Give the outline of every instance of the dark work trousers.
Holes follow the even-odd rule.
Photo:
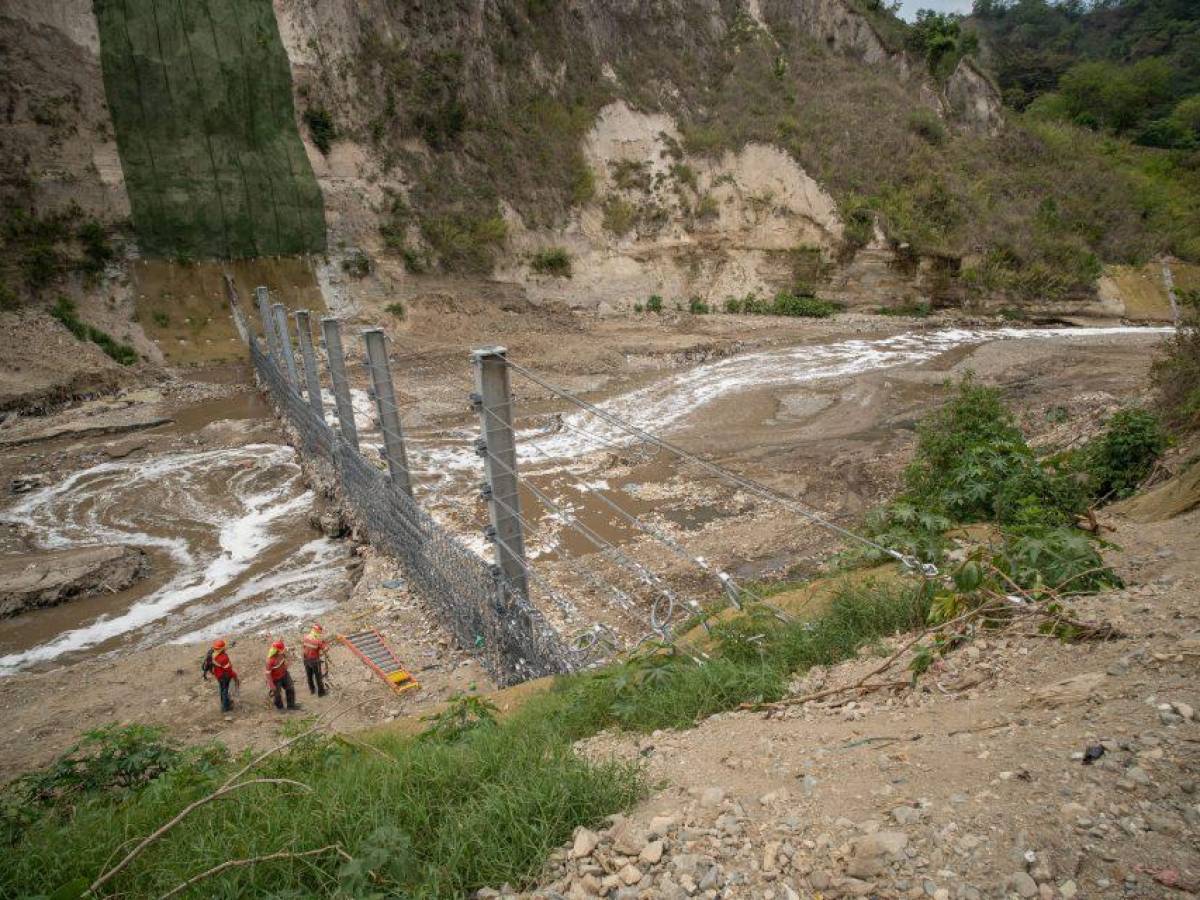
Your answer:
[[[320,658],[314,660],[305,658],[304,665],[309,693],[314,693],[320,696],[324,696],[326,691],[321,670],[321,662]]]
[[[233,705],[230,695],[230,685],[232,681],[232,677],[219,677],[217,679],[219,690],[219,695],[221,710],[223,712],[227,712],[231,710]]]
[[[286,705],[288,709],[292,709],[296,708],[294,683],[289,672],[284,674],[283,678],[272,683],[272,688],[274,704],[277,709],[284,709],[283,695],[286,695]]]

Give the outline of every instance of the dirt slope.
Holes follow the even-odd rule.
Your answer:
[[[1200,761],[1200,726],[1193,711],[1200,700],[1200,514],[1145,526],[1109,517],[1115,549],[1109,556],[1131,586],[1080,603],[1083,613],[1118,624],[1128,637],[1108,644],[1071,646],[1013,632],[986,637],[949,658],[916,689],[793,706],[781,718],[746,711],[714,717],[693,730],[640,736],[601,735],[580,746],[588,756],[642,759],[659,789],[641,806],[600,836],[597,848],[581,854],[564,847],[549,867],[544,888],[527,896],[704,897],[1181,897],[1200,889],[1200,809],[1196,778]],[[881,661],[866,657],[796,682],[795,693],[852,683]],[[1105,754],[1088,767],[1081,753],[1098,744]],[[593,837],[585,834],[573,847],[587,851]]]

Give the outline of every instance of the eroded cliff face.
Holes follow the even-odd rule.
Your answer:
[[[343,0],[275,0],[277,19],[292,66],[298,107],[333,110],[341,136],[325,154],[306,144],[325,197],[334,263],[322,272],[334,305],[352,294],[418,296],[437,268],[446,221],[465,234],[489,215],[489,195],[507,236],[491,252],[491,277],[519,287],[531,299],[599,309],[631,308],[651,295],[718,302],[727,297],[828,284],[845,301],[877,304],[898,291],[905,297],[921,289],[895,262],[890,246],[878,240],[846,253],[842,217],[828,190],[777,144],[756,140],[724,152],[699,151],[681,123],[703,118],[717,78],[744,40],[762,40],[777,48],[780,66],[796,40],[883,73],[911,103],[928,107],[954,127],[998,127],[999,96],[987,96],[988,81],[944,93],[843,0],[639,3],[628,0],[551,4],[555,13],[538,17],[500,2],[395,5]],[[562,247],[572,256],[572,278],[540,274],[529,265],[539,251]],[[338,269],[337,256],[364,250],[376,263],[371,279],[351,285]],[[491,118],[495,137],[455,132],[456,116]],[[546,140],[531,146],[519,132],[537,129]]]
[[[111,222],[129,216],[129,203],[101,77],[99,36],[90,0],[6,0],[0,7],[0,54],[5,60],[0,76],[5,107],[0,144],[0,167],[5,179],[5,195],[47,211],[77,203],[85,212]]]

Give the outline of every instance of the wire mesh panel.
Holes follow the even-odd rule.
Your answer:
[[[318,465],[337,481],[345,510],[366,535],[371,545],[400,561],[411,584],[430,605],[461,647],[475,651],[493,678],[501,684],[511,684],[539,676],[572,671],[582,665],[583,655],[568,646],[535,606],[504,583],[496,568],[472,551],[403,492],[394,488],[386,473],[366,459],[331,428],[295,390],[256,339],[249,341],[251,360],[265,390],[295,432],[300,451],[310,461]]]

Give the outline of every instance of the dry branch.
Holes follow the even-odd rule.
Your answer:
[[[302,852],[280,851],[249,858],[228,860],[194,876],[163,895],[159,900],[169,900],[199,882],[229,869],[247,867],[263,862],[282,859],[293,859],[321,855],[333,851],[348,861],[352,859],[337,843],[320,848]]]
[[[85,894],[95,894],[100,888],[128,866],[132,861],[154,842],[164,835],[195,810],[241,788],[255,784],[289,784],[311,791],[311,787],[290,779],[262,778],[239,782],[240,778],[268,757],[279,752],[361,706],[375,698],[368,698],[338,711],[328,718],[321,716],[306,730],[261,753],[235,773],[213,792],[189,804],[174,817],[141,841],[114,866],[100,873],[88,888]]]

